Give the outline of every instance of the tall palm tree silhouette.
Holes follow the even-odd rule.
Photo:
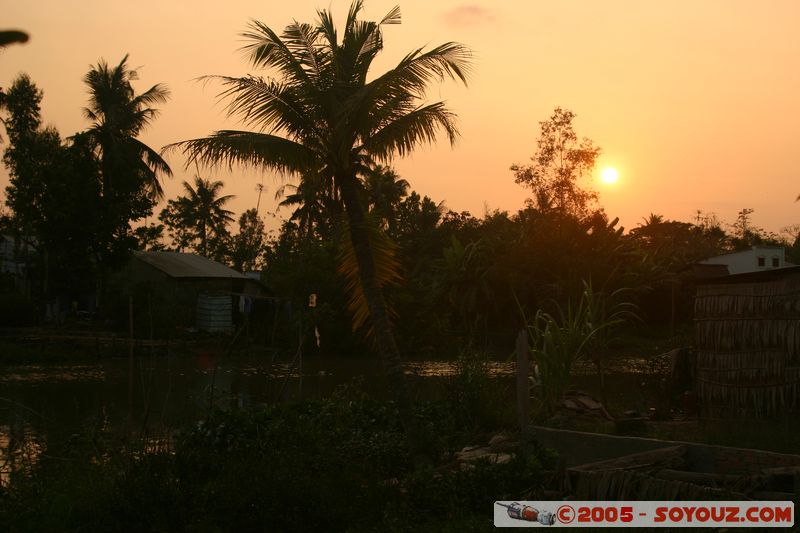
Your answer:
[[[441,130],[452,144],[458,136],[453,113],[441,102],[425,103],[426,92],[432,82],[449,78],[466,83],[472,53],[463,45],[450,42],[425,51],[421,48],[409,52],[395,67],[382,74],[371,77],[370,67],[383,48],[383,26],[401,23],[399,7],[395,7],[379,22],[361,20],[362,0],[353,1],[342,32],[338,31],[328,10],[320,10],[315,24],[292,22],[279,34],[262,22],[253,22],[244,36],[249,42],[243,47],[254,67],[266,69],[270,76],[214,77],[226,87],[221,96],[228,101],[228,113],[239,117],[255,131],[225,130],[200,138],[174,144],[192,161],[213,165],[250,165],[299,176],[301,180],[316,179],[315,190],[337,192],[343,204],[356,268],[353,275],[367,313],[375,343],[399,406],[400,414],[414,446],[414,424],[399,351],[393,334],[381,281],[382,261],[367,218],[362,178],[376,162],[386,162],[394,156],[408,154],[419,145],[433,142]]]

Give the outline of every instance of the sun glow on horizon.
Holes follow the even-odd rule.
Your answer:
[[[616,168],[612,167],[607,167],[602,170],[601,177],[602,182],[609,185],[617,183],[619,179],[619,173]]]

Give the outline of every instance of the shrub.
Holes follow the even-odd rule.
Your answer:
[[[208,420],[186,429],[176,443],[174,454],[150,453],[140,446],[119,447],[117,442],[100,434],[76,438],[58,449],[52,446],[30,472],[17,476],[12,486],[0,489],[0,521],[8,531],[53,530],[129,531],[479,531],[491,524],[493,500],[528,497],[539,493],[543,482],[544,454],[538,453],[503,464],[478,463],[468,470],[412,466],[394,404],[375,401],[351,391],[327,400],[268,407],[260,410],[216,413]],[[419,410],[417,415],[431,424],[447,405],[443,403]]]

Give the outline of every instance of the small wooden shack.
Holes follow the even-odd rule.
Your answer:
[[[260,282],[213,260],[193,254],[163,251],[135,252],[131,260],[118,276],[118,291],[124,304],[129,296],[133,298],[134,313],[139,326],[137,331],[160,330],[162,335],[177,327],[190,327],[213,332],[230,332],[233,328],[233,319],[240,295],[246,295],[254,298],[265,294],[266,290]]]
[[[696,344],[696,386],[700,407],[705,415],[742,418],[762,418],[800,411],[800,266],[728,276],[703,281],[698,285],[695,304]]]

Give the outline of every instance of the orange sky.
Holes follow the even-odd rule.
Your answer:
[[[692,220],[697,209],[714,212],[729,223],[743,207],[754,208],[753,223],[776,232],[786,225],[800,223],[800,203],[794,203],[800,189],[800,1],[673,0],[669,2],[609,1],[530,1],[476,2],[407,0],[400,3],[404,24],[386,28],[384,56],[375,67],[385,70],[414,47],[458,40],[475,50],[475,72],[468,89],[447,82],[431,92],[431,99],[444,99],[459,116],[462,138],[453,150],[444,141],[394,163],[399,172],[419,192],[456,209],[483,215],[485,208],[520,209],[528,193],[514,183],[509,165],[526,162],[535,150],[539,121],[547,119],[557,105],[576,112],[575,130],[604,149],[599,168],[610,164],[620,169],[620,182],[612,187],[595,182],[603,207],[630,229],[651,212],[681,220]],[[87,126],[80,112],[87,99],[81,77],[102,57],[113,65],[130,52],[129,66],[140,67],[139,92],[158,82],[167,84],[173,96],[142,140],[154,148],[231,126],[215,98],[216,88],[191,81],[203,74],[242,75],[250,71],[239,52],[239,34],[253,17],[280,31],[289,20],[312,21],[317,6],[330,7],[343,18],[349,0],[237,1],[223,6],[221,2],[89,1],[40,0],[35,2],[4,2],[2,27],[28,30],[31,42],[0,51],[0,86],[7,87],[19,72],[26,71],[44,92],[43,116],[66,137]],[[226,181],[226,192],[238,195],[231,207],[238,212],[256,205],[256,183],[266,184],[261,213],[275,210],[273,195],[279,184],[271,173],[219,172],[205,175]],[[183,171],[180,156],[169,157],[177,176],[164,185],[168,197],[174,197],[194,171]],[[366,0],[366,17],[381,18],[398,1]],[[0,168],[0,185],[5,186],[8,175]]]

